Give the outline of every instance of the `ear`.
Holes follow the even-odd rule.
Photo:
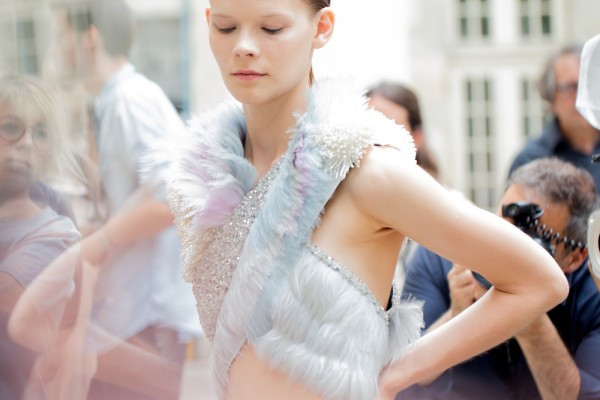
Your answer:
[[[570,273],[576,271],[582,264],[588,255],[588,248],[583,248],[585,249],[572,251],[565,257],[565,261],[562,265],[561,269],[566,273]]]
[[[414,142],[415,148],[420,149],[423,144],[425,140],[424,134],[422,128],[417,128],[412,131],[412,137]]]
[[[205,17],[208,25],[209,23],[210,25],[210,7],[206,7],[205,12]]]
[[[313,42],[315,49],[322,48],[330,39],[333,33],[335,22],[335,16],[333,11],[330,7],[325,7],[318,12],[316,16],[317,25],[317,29],[315,37]]]

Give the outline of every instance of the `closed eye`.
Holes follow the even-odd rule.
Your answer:
[[[221,33],[230,33],[232,32],[237,28],[233,27],[224,27],[224,28],[216,26],[216,29]]]
[[[274,34],[272,35],[279,33],[284,28],[277,28],[273,29],[264,27],[261,29],[269,34]]]

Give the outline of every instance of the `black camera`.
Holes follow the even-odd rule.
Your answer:
[[[522,230],[528,229],[532,223],[540,218],[544,212],[542,208],[537,204],[526,202],[517,202],[504,205],[502,207],[502,216],[512,218],[515,226]]]
[[[528,202],[517,202],[502,206],[502,216],[512,218],[513,224],[531,237],[547,251],[553,258],[557,250],[552,242],[554,238],[551,230],[546,230],[544,226],[539,226],[539,218],[545,213],[539,205]]]
[[[502,216],[506,218],[511,218],[515,226],[527,234],[545,249],[550,255],[554,257],[556,250],[552,242],[554,238],[551,231],[546,231],[545,226],[539,226],[539,219],[544,213],[543,209],[538,204],[523,201],[507,204],[502,206]],[[487,289],[492,286],[490,282],[477,272],[473,271],[474,278]]]

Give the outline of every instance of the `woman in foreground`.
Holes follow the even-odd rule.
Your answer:
[[[332,79],[313,81],[311,63],[313,51],[324,46],[332,36],[335,18],[327,0],[212,0],[206,13],[211,47],[228,89],[241,104],[228,103],[191,121],[186,138],[180,138],[169,180],[169,197],[182,241],[187,280],[193,281],[202,326],[213,343],[213,363],[219,399],[392,399],[396,392],[492,347],[526,326],[528,322],[561,301],[568,291],[565,277],[549,255],[518,229],[490,213],[458,201],[415,164],[414,144],[405,130],[364,105],[365,99],[353,91],[349,82]],[[419,338],[421,319],[419,304],[400,303],[391,283],[400,246],[408,236],[437,253],[466,267],[485,266],[479,270],[495,287],[465,313],[438,330]]]

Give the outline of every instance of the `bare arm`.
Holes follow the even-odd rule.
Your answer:
[[[35,351],[44,351],[48,350],[56,338],[60,320],[64,317],[62,312],[69,301],[75,269],[79,255],[79,248],[77,244],[66,250],[50,263],[22,293],[15,305],[8,324],[8,332],[11,338],[16,342]],[[57,299],[53,304],[49,304],[48,299]]]
[[[524,330],[519,333],[516,338],[523,352],[541,395],[544,400],[559,400],[577,399],[580,386],[580,376],[578,368],[551,321],[547,315],[543,315]]]
[[[104,226],[64,252],[47,267],[27,289],[18,304],[11,318],[9,329],[13,337],[25,346],[36,349],[44,349],[55,333],[52,325],[47,322],[49,318],[42,309],[45,299],[52,297],[53,293],[64,291],[66,286],[72,281],[82,256],[91,266],[99,267],[111,248],[121,248],[152,237],[172,224],[172,215],[167,204],[153,199],[142,187],[131,198],[129,203],[123,210],[108,221]],[[33,327],[42,325],[44,329],[29,329]],[[91,296],[91,291],[80,295]]]
[[[23,287],[19,284],[17,280],[10,275],[4,272],[0,272],[0,313],[7,315],[11,313],[18,299],[24,291]]]
[[[431,332],[438,328],[458,315],[473,304],[476,300],[484,294],[486,290],[476,283],[471,271],[455,263],[447,275],[450,297],[450,308],[445,312],[434,322],[428,327],[425,333]],[[425,385],[430,384],[442,374],[438,373],[431,376],[425,380],[418,383]]]
[[[131,197],[123,209],[109,220],[98,230],[84,239],[81,244],[84,258],[92,265],[99,265],[112,247],[118,248],[128,246],[153,237],[173,224],[173,217],[167,203],[153,199],[145,187],[141,187]]]
[[[485,292],[476,282],[472,275],[471,271],[455,263],[447,276],[450,295],[450,307],[440,318],[430,325],[426,332],[431,332],[458,315],[470,306]]]
[[[563,299],[568,291],[566,279],[554,260],[538,245],[509,223],[490,213],[455,199],[429,176],[411,163],[399,159],[396,151],[386,148],[373,148],[366,156],[362,167],[356,171],[351,183],[358,207],[378,221],[382,227],[389,227],[410,237],[442,256],[470,269],[476,269],[495,285],[482,298],[459,315],[421,338],[411,346],[404,357],[382,373],[380,382],[383,398],[391,398],[396,392],[482,352],[510,337]],[[535,290],[541,285],[548,289],[543,291]]]

